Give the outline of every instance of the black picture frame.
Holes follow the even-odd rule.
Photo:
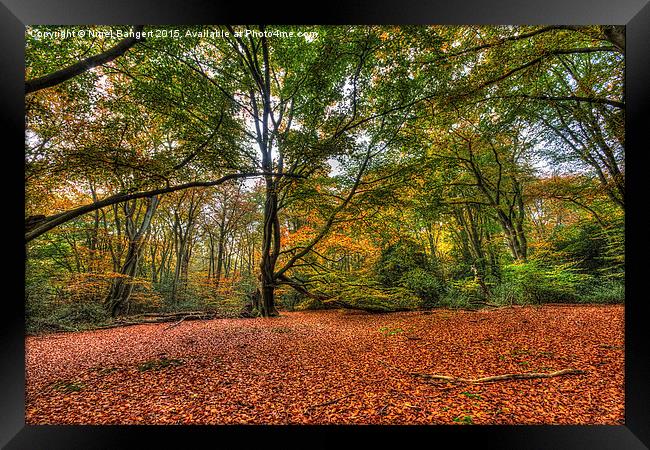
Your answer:
[[[463,0],[459,2],[402,0],[386,2],[336,1],[323,2],[320,8],[301,9],[271,2],[256,6],[234,2],[197,0],[188,2],[161,1],[35,0],[2,0],[0,7],[0,40],[3,69],[0,76],[2,122],[9,127],[2,140],[7,200],[5,224],[10,224],[10,235],[4,234],[5,261],[11,262],[3,271],[5,282],[1,294],[3,315],[0,324],[0,444],[8,449],[59,449],[129,448],[135,446],[192,448],[191,442],[206,438],[208,445],[248,448],[254,445],[250,438],[263,439],[262,446],[277,443],[285,447],[312,447],[329,446],[347,439],[359,438],[367,445],[372,440],[387,446],[390,440],[409,445],[440,445],[443,437],[455,447],[473,445],[482,449],[641,449],[650,447],[650,353],[647,349],[646,300],[642,287],[646,269],[642,259],[647,250],[643,212],[644,166],[642,160],[648,146],[645,132],[650,85],[650,5],[647,0],[550,0],[539,2]],[[24,195],[21,168],[24,162],[20,149],[24,144],[24,26],[40,24],[210,24],[228,23],[318,24],[556,24],[607,24],[626,25],[626,237],[625,424],[620,426],[432,426],[428,427],[336,426],[173,426],[25,426],[24,289],[24,228],[18,217],[24,217]],[[227,445],[225,438],[232,438],[235,445]]]

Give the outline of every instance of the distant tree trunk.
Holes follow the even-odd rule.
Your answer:
[[[99,271],[99,257],[98,252],[99,230],[100,219],[98,210],[95,210],[93,218],[93,226],[89,233],[88,240],[88,248],[90,252],[89,258],[88,271],[93,272]],[[97,197],[94,183],[90,182],[90,188],[93,200],[93,201],[97,201]]]
[[[154,214],[158,204],[158,198],[156,196],[146,199],[146,210],[140,227],[136,228],[135,220],[133,216],[136,209],[136,201],[124,203],[126,233],[128,240],[128,245],[126,257],[119,273],[120,277],[116,278],[112,284],[104,303],[105,307],[113,317],[127,310],[130,297],[133,290],[133,279],[137,273],[139,261],[144,241],[144,237],[151,224],[151,220]]]
[[[136,242],[130,242],[124,264],[120,272],[121,277],[116,279],[112,284],[106,302],[106,306],[110,313],[114,317],[122,313],[127,309],[130,296],[133,290],[133,285],[132,281],[136,274],[140,253],[140,244]]]
[[[208,280],[212,279],[214,275],[214,240],[212,234],[208,231],[207,230],[208,238],[209,251],[208,266],[208,272],[207,276]]]
[[[156,260],[157,246],[152,246],[150,250],[151,262],[151,273],[152,283],[155,284],[157,283],[157,273]]]
[[[165,280],[169,279],[170,270],[169,266],[171,257],[171,245],[167,240],[166,236],[163,236],[162,250],[161,253],[160,264],[158,270],[158,279],[161,283]]]
[[[523,228],[523,216],[513,220],[502,211],[498,211],[497,216],[499,222],[504,232],[507,244],[513,258],[517,261],[525,262],[527,259],[527,240]]]
[[[177,302],[179,279],[180,280],[181,261],[184,250],[184,242],[182,237],[182,233],[180,221],[180,218],[177,211],[174,211],[174,222],[173,226],[174,234],[174,246],[176,259],[174,269],[174,274],[172,282],[171,298],[172,304]]]
[[[466,139],[469,158],[464,160],[466,166],[473,174],[478,188],[483,194],[489,205],[494,209],[497,219],[503,230],[508,247],[515,261],[527,261],[527,242],[523,228],[525,213],[521,183],[516,174],[508,174],[495,147],[488,142],[493,151],[497,172],[497,178],[494,184],[487,179],[476,158],[472,146],[472,140]],[[513,168],[516,164],[513,155],[509,155],[508,165]],[[504,183],[507,177],[511,183],[510,189],[505,189]]]
[[[259,313],[261,306],[261,295],[259,289],[257,289],[251,294],[250,298],[251,302],[251,307],[252,311]]]
[[[215,284],[218,286],[220,282],[223,270],[224,248],[225,246],[223,230],[220,230],[220,233],[217,244],[217,254],[215,276]]]
[[[196,191],[191,191],[190,198],[188,203],[187,220],[184,225],[178,210],[186,200],[185,196],[180,198],[177,208],[174,212],[174,221],[173,225],[174,239],[174,244],[176,252],[176,262],[171,294],[171,301],[177,303],[179,299],[179,295],[186,288],[188,280],[189,268],[193,242],[193,234],[197,210],[200,202],[196,196]]]

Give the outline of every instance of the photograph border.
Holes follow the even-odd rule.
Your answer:
[[[122,0],[100,2],[95,0],[2,0],[0,7],[0,40],[3,69],[0,73],[1,117],[8,130],[3,136],[6,200],[11,200],[5,208],[10,228],[5,278],[12,289],[3,289],[3,319],[0,328],[0,353],[2,364],[0,372],[0,446],[9,449],[130,448],[141,442],[165,448],[182,445],[208,438],[214,445],[225,446],[224,436],[251,447],[251,437],[284,446],[318,447],[331,445],[351,438],[388,443],[387,439],[408,443],[422,437],[428,445],[438,444],[440,437],[461,447],[473,444],[482,448],[517,449],[650,449],[650,354],[648,350],[647,299],[640,287],[647,271],[643,258],[647,250],[647,230],[644,238],[642,194],[645,188],[643,157],[647,151],[647,107],[650,96],[650,0],[553,0],[537,2],[463,0],[459,2],[401,0],[362,3],[338,1],[323,3],[321,11],[313,7],[303,12],[274,3],[253,7],[234,2],[200,1],[185,2],[145,0],[135,3]],[[173,24],[261,23],[278,24],[397,24],[484,25],[601,24],[626,25],[626,71],[625,92],[626,114],[626,196],[625,383],[625,424],[618,426],[529,425],[453,426],[164,426],[50,426],[25,424],[25,355],[24,285],[25,267],[24,224],[10,218],[24,213],[24,179],[19,168],[24,166],[24,157],[17,149],[24,146],[24,26],[40,24]]]

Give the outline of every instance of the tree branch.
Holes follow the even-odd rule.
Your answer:
[[[213,181],[202,181],[191,182],[175,186],[170,186],[148,191],[132,193],[120,193],[86,205],[48,217],[44,216],[32,216],[27,218],[25,222],[26,228],[25,241],[28,242],[58,226],[84,214],[112,205],[135,199],[149,197],[195,187],[210,187],[222,184],[227,181],[233,179],[267,175],[267,173],[261,172],[251,172],[249,173],[240,173],[230,174]],[[287,176],[300,177],[299,175],[279,174],[272,174],[278,176]]]
[[[57,85],[85,72],[92,68],[111,61],[125,53],[130,48],[139,42],[145,41],[141,34],[143,29],[142,25],[133,26],[132,35],[122,40],[113,47],[97,55],[91,56],[72,65],[47,75],[37,78],[25,81],[25,94],[27,94]]]

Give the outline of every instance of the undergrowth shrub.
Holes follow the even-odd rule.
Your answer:
[[[304,297],[294,308],[301,310],[308,309],[341,308],[360,309],[368,311],[386,312],[417,309],[421,306],[422,300],[410,290],[401,286],[393,287],[386,287],[364,273],[333,272],[310,278],[310,285],[314,294],[322,297],[322,300]]]
[[[312,310],[327,309],[330,307],[325,304],[321,300],[314,298],[305,297],[298,302],[294,307],[294,310],[297,311]]]
[[[471,307],[472,300],[464,294],[462,292],[452,288],[450,288],[441,299],[437,306],[441,307],[454,309],[458,308],[462,309]]]
[[[399,286],[405,274],[416,269],[425,269],[428,267],[426,255],[418,245],[410,241],[403,240],[391,245],[383,251],[377,265],[376,270],[378,279],[381,284],[386,287],[392,287]]]
[[[427,308],[436,306],[440,301],[445,289],[444,283],[440,278],[430,271],[425,270],[421,268],[415,268],[403,274],[399,284],[414,294],[422,300],[421,306]]]
[[[186,284],[177,287],[176,298],[173,298],[171,284],[167,285],[167,282],[159,283],[158,288],[165,297],[163,308],[164,312],[173,312],[193,310],[207,311],[214,314],[218,317],[239,317],[245,310],[257,286],[254,276],[237,274],[229,277],[222,277],[218,282],[213,278],[208,278],[206,273],[197,273],[192,275]]]
[[[580,293],[584,285],[589,282],[592,277],[584,274],[578,273],[571,264],[548,265],[536,260],[530,260],[526,262],[513,263],[504,267],[501,284],[494,290],[496,302],[504,304],[530,304],[576,302],[580,300]]]
[[[454,308],[468,308],[475,302],[483,299],[480,285],[472,278],[466,278],[464,279],[451,281],[444,292],[438,304],[443,307]]]
[[[305,299],[304,295],[293,289],[289,289],[283,292],[279,292],[276,298],[276,305],[278,309],[285,309],[289,311],[294,311],[299,304]]]
[[[422,247],[412,241],[402,240],[390,246],[383,251],[376,267],[377,280],[384,288],[400,288],[405,290],[399,295],[415,296],[420,299],[419,306],[429,308],[437,305],[445,291],[445,284],[441,269],[437,261],[427,256]]]
[[[590,303],[609,304],[624,303],[625,299],[625,284],[623,279],[608,279],[595,279],[590,283],[586,284],[581,291],[579,297],[579,301],[583,303]]]
[[[421,304],[421,300],[411,292],[404,288],[387,288],[376,286],[352,287],[345,287],[341,289],[339,294],[334,297],[323,302],[325,304],[331,304],[338,307],[358,308],[369,311],[384,312],[388,312],[408,310],[413,310],[419,308]]]
[[[46,313],[32,316],[28,316],[27,325],[27,331],[29,334],[52,331],[79,331],[93,328],[99,325],[105,324],[110,321],[109,315],[103,306],[96,302],[70,302],[65,304],[52,306]]]

